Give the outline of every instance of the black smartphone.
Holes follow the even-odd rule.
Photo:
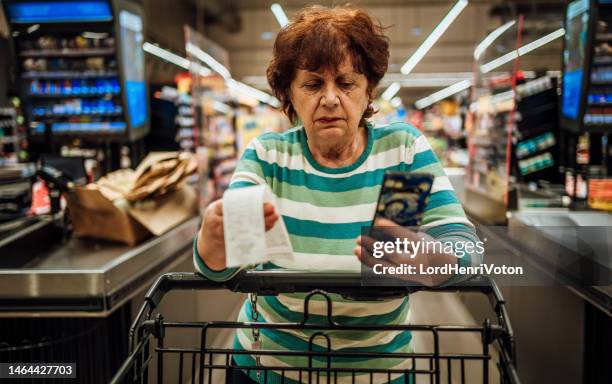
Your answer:
[[[421,225],[422,220],[434,180],[434,175],[426,173],[414,173],[393,171],[389,171],[385,173],[377,204],[374,218],[372,222],[372,227],[376,218],[385,218],[394,222],[402,226],[417,227]]]

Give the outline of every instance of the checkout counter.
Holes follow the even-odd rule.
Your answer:
[[[136,293],[144,287],[148,287],[159,275],[167,271],[174,271],[177,266],[187,259],[191,262],[193,238],[198,228],[198,218],[192,218],[164,234],[133,247],[120,244],[72,237],[65,243],[57,245],[42,253],[20,268],[8,269],[0,269],[0,317],[58,316],[93,317],[106,317],[134,297]]]
[[[496,226],[487,220],[488,212],[481,212],[481,204],[472,204],[466,198],[462,170],[452,170],[447,173],[469,217],[476,226],[481,239],[487,238],[486,263],[518,265],[525,266],[525,274],[533,277],[532,281],[521,284],[496,278],[507,304],[517,340],[517,366],[523,383],[561,382],[566,383],[611,383],[612,335],[612,215],[604,212],[537,209],[507,212],[507,226]]]
[[[74,238],[62,243],[60,238],[50,247],[19,268],[2,266],[0,256],[0,361],[25,362],[31,361],[50,362],[76,362],[79,382],[100,383],[108,382],[127,355],[129,325],[140,307],[145,292],[159,275],[171,271],[193,272],[192,255],[193,237],[198,228],[199,218],[191,218],[162,235],[133,247],[107,242]],[[167,300],[172,307],[169,312],[177,314],[177,319],[192,319],[197,317],[197,298],[192,295],[184,295],[176,300]]]

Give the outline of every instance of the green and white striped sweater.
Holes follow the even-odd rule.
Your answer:
[[[261,269],[283,268],[305,270],[327,270],[360,271],[360,263],[352,252],[362,227],[370,225],[384,174],[386,170],[431,173],[435,178],[421,228],[434,238],[445,241],[477,241],[471,222],[467,219],[447,177],[426,138],[414,127],[405,123],[394,123],[387,126],[375,128],[368,124],[368,141],[366,149],[354,164],[341,168],[328,168],[317,163],[308,149],[306,133],[301,126],[283,133],[267,133],[252,141],[244,152],[231,181],[230,189],[266,183],[276,196],[280,213],[287,227],[294,252],[294,260],[279,265],[264,264]],[[409,320],[409,298],[373,302],[351,301],[332,294],[334,321],[343,324],[406,324]],[[334,351],[412,352],[410,332],[356,332],[337,331],[329,333]],[[258,301],[259,321],[278,322],[301,321],[304,294],[284,294],[277,297],[260,297]],[[261,330],[262,348],[267,349],[294,350],[306,351],[311,332]],[[217,272],[207,269],[194,247],[194,263],[197,270],[208,278],[219,281],[227,280],[239,271],[235,268]],[[394,359],[371,359],[358,362],[363,367],[390,368],[410,368],[410,362]],[[313,320],[325,324],[326,304],[316,295],[309,306]],[[297,361],[290,357],[264,357],[261,365],[290,366],[305,366],[304,359]],[[234,348],[251,349],[252,337],[250,330],[237,330]],[[239,315],[239,321],[251,321],[251,303],[246,300]],[[480,264],[476,255],[467,255],[458,260],[461,266]],[[333,367],[355,366],[355,359],[333,359]],[[244,354],[233,356],[239,364],[254,365],[253,358]],[[325,340],[318,338],[321,350],[325,349]],[[369,382],[369,376],[358,378],[357,382]],[[394,377],[394,382],[403,382],[403,377]],[[456,275],[448,284],[461,278]],[[255,372],[250,375],[256,380]]]

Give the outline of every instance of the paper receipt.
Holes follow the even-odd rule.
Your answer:
[[[223,219],[227,267],[238,267],[271,261],[273,262],[293,260],[293,253],[287,230],[283,221],[280,217],[271,230],[266,232],[263,214],[263,203],[268,202],[274,205],[276,212],[280,215],[275,196],[266,184],[225,191],[223,198]]]

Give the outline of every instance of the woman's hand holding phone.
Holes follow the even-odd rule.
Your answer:
[[[397,267],[403,265],[414,266],[418,272],[431,266],[454,265],[458,262],[456,255],[444,252],[444,247],[432,246],[438,241],[427,234],[407,227],[403,227],[387,219],[381,218],[375,220],[376,232],[382,238],[391,239],[403,244],[405,239],[408,244],[427,243],[433,245],[426,249],[422,248],[418,249],[412,248],[409,254],[395,251],[391,252],[385,252],[384,257],[380,258],[374,257],[375,243],[381,239],[368,236],[361,236],[357,238],[354,253],[363,264],[371,268],[378,263],[383,267]],[[428,286],[437,286],[447,281],[452,276],[448,274],[427,274],[417,273],[394,275],[405,280],[419,283]]]
[[[402,265],[414,266],[419,272],[421,267],[436,266],[446,264],[457,264],[457,259],[455,255],[416,248],[412,248],[410,254],[398,252],[385,252],[384,257],[378,258],[373,256],[375,242],[388,241],[412,244],[419,242],[434,244],[436,240],[418,229],[422,221],[434,181],[434,175],[424,173],[387,172],[384,177],[376,208],[375,214],[369,236],[361,236],[357,238],[357,245],[354,249],[354,253],[362,263],[371,268],[378,263],[385,267],[394,267]],[[439,285],[448,279],[449,275],[407,274],[401,274],[402,278],[429,286]],[[431,247],[437,250],[444,247]]]

